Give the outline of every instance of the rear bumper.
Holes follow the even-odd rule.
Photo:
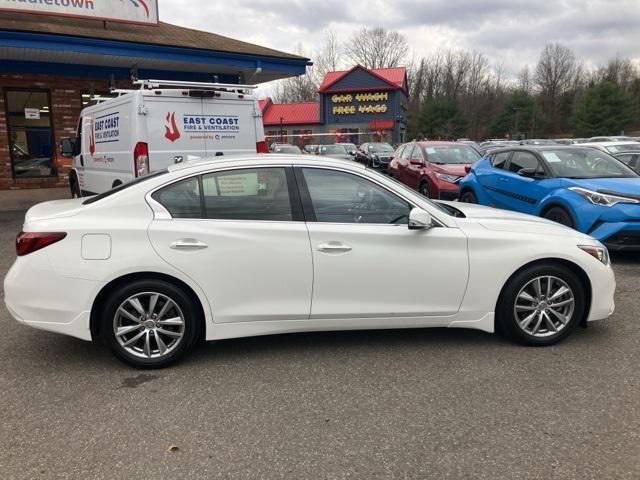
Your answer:
[[[44,251],[38,251],[26,256],[17,258],[4,280],[5,303],[8,311],[18,322],[39,329],[68,335],[85,340],[91,340],[90,323],[90,309],[87,305],[87,299],[91,298],[99,286],[98,282],[61,276],[54,272]]]

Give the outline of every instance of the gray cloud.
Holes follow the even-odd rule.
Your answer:
[[[514,0],[380,0],[358,1],[332,0],[238,0],[234,2],[179,0],[160,0],[160,16],[163,21],[205,30],[290,52],[297,51],[299,44],[309,56],[321,45],[325,29],[333,29],[342,41],[347,40],[353,32],[363,27],[379,26],[400,31],[406,35],[416,57],[426,56],[439,50],[466,49],[484,53],[494,65],[503,65],[507,74],[515,75],[525,64],[534,65],[543,46],[549,42],[560,42],[573,49],[578,57],[589,65],[599,65],[618,54],[640,62],[640,2],[636,0],[562,0],[550,1]]]

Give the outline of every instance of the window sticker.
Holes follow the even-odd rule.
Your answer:
[[[557,156],[555,152],[543,152],[543,155],[546,160],[550,163],[558,163],[563,161]]]
[[[428,147],[425,149],[428,154],[434,154],[436,153],[435,148],[432,147]]]

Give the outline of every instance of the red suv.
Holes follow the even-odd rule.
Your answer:
[[[459,192],[458,182],[467,174],[466,167],[476,162],[482,157],[475,149],[468,145],[454,142],[423,141],[425,142],[414,142],[402,145],[395,151],[394,157],[388,167],[388,174],[393,177],[428,197],[449,200],[457,199]]]

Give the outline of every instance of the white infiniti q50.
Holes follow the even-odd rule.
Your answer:
[[[298,156],[258,155],[179,164],[91,198],[45,202],[30,209],[16,243],[18,257],[5,278],[5,303],[16,320],[33,327],[90,340],[102,339],[121,360],[138,367],[163,367],[177,360],[198,341],[302,331],[432,327],[474,328],[489,332],[498,330],[523,344],[548,345],[565,338],[577,325],[612,315],[615,281],[607,250],[591,237],[541,218],[474,205],[431,201],[391,179],[354,162]]]

